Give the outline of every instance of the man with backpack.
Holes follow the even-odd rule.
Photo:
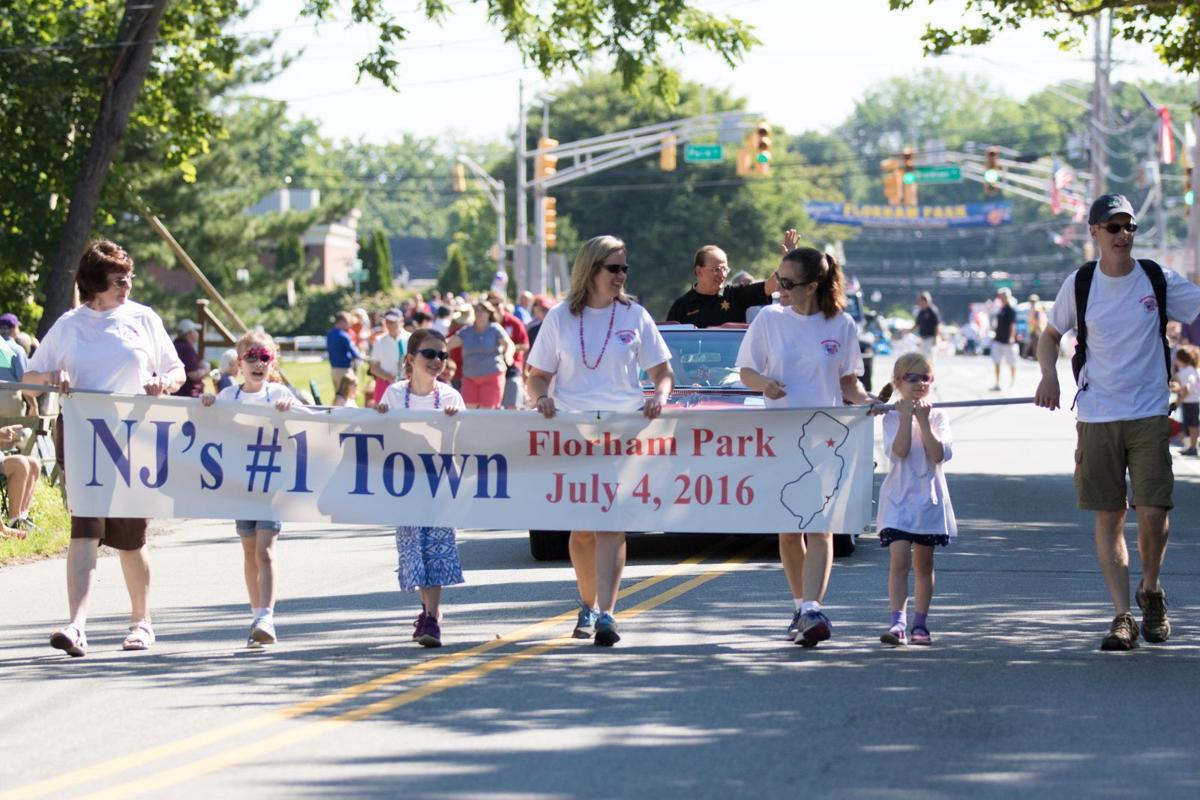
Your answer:
[[[1135,260],[1131,253],[1137,226],[1133,207],[1123,195],[1101,195],[1091,206],[1088,223],[1099,257],[1068,276],[1056,298],[1049,324],[1040,337],[1037,356],[1043,374],[1034,399],[1038,405],[1053,410],[1061,404],[1056,365],[1062,333],[1074,329],[1078,338],[1072,365],[1076,376],[1077,436],[1075,479],[1079,508],[1095,511],[1095,541],[1100,564],[1116,614],[1100,647],[1105,650],[1129,650],[1136,646],[1140,628],[1130,611],[1129,560],[1123,529],[1128,505],[1135,507],[1142,578],[1134,597],[1143,614],[1140,633],[1147,642],[1164,642],[1170,635],[1166,595],[1159,581],[1168,535],[1167,513],[1172,506],[1173,474],[1169,452],[1169,347],[1164,336],[1168,319],[1190,322],[1200,314],[1200,287],[1149,260]],[[1127,502],[1126,473],[1132,486],[1132,503]]]

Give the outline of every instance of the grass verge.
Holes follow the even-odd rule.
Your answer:
[[[30,513],[37,529],[29,531],[27,538],[23,540],[8,538],[0,540],[0,567],[56,555],[66,550],[70,534],[70,518],[65,506],[61,492],[57,488],[49,486],[43,479],[36,487]]]

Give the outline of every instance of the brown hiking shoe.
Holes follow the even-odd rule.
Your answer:
[[[1136,601],[1143,614],[1142,623],[1142,634],[1147,642],[1158,643],[1166,641],[1169,637],[1171,628],[1166,609],[1167,603],[1165,591],[1160,588],[1156,591],[1139,589],[1136,593]]]
[[[1127,651],[1136,647],[1139,633],[1138,625],[1131,613],[1118,614],[1112,621],[1108,635],[1102,640],[1101,649],[1107,651]]]

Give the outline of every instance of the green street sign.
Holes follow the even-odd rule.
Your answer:
[[[723,147],[719,144],[714,145],[686,145],[684,151],[684,161],[690,163],[704,163],[719,162],[723,160]]]
[[[367,270],[363,269],[359,269],[348,273],[349,279],[353,280],[362,281],[366,280],[368,276]]]
[[[916,166],[914,172],[910,173],[914,178],[913,182],[919,184],[959,183],[963,180],[961,167],[957,165],[939,165],[937,166]]]

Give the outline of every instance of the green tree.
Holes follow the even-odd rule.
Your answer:
[[[39,329],[43,331],[70,306],[74,261],[94,228],[128,210],[106,203],[109,170],[119,159],[122,140],[136,129],[157,144],[156,161],[177,166],[184,181],[194,178],[192,160],[224,133],[212,99],[237,81],[263,77],[266,67],[245,70],[244,58],[258,50],[261,42],[227,33],[229,24],[245,15],[249,7],[232,0],[105,0],[67,0],[50,9],[40,0],[10,0],[0,21],[0,49],[5,85],[0,104],[7,134],[0,142],[0,175],[12,167],[19,189],[0,198],[0,216],[6,235],[27,238],[12,249],[17,269],[43,272],[47,304]],[[584,4],[563,0],[532,10],[526,5],[488,0],[489,17],[543,74],[579,67],[601,52],[611,56],[627,90],[644,84],[661,96],[672,98],[676,81],[660,55],[663,47],[690,41],[735,62],[755,41],[744,24],[696,10],[684,1],[661,4]],[[352,22],[373,25],[379,33],[379,46],[360,63],[360,70],[393,87],[399,65],[393,51],[408,33],[377,0],[306,0],[302,14],[319,19],[331,18],[346,4]],[[444,0],[424,0],[424,11],[429,18],[444,19],[450,7]],[[71,42],[69,49],[53,43]]]
[[[371,292],[390,291],[393,285],[394,273],[390,250],[386,233],[381,229],[376,229],[371,239],[371,247],[374,252],[372,260],[373,268],[368,276],[367,291]]]
[[[467,261],[463,251],[462,242],[456,241],[447,246],[447,259],[439,274],[438,281],[438,290],[442,292],[458,293],[468,290],[470,286],[468,275]]]
[[[928,25],[922,37],[927,54],[942,54],[954,47],[964,45],[986,45],[1001,31],[1018,29],[1029,23],[1043,21],[1056,23],[1044,34],[1064,48],[1076,47],[1100,11],[1109,10],[1112,14],[1114,35],[1118,38],[1137,43],[1150,42],[1164,63],[1182,73],[1195,73],[1200,67],[1200,2],[1157,2],[1153,0],[957,0],[964,8],[964,18],[971,20],[958,27]],[[907,10],[915,4],[916,0],[888,0],[892,10]]]
[[[301,237],[295,234],[288,234],[281,240],[275,250],[275,264],[274,271],[282,280],[292,279],[298,292],[303,292],[311,273],[311,266],[308,262]]]

